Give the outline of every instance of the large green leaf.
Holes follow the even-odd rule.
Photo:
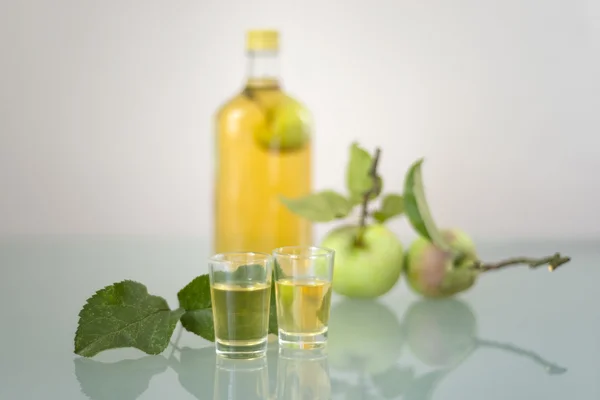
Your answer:
[[[185,309],[185,313],[181,318],[182,325],[185,329],[202,337],[207,340],[214,342],[215,338],[214,333],[214,328],[210,290],[209,274],[204,274],[196,278],[177,293],[179,301],[181,307]]]
[[[214,342],[215,340],[213,315],[211,307],[207,309],[203,309],[186,311],[181,318],[182,325],[187,330],[209,341]]]
[[[383,198],[380,210],[376,211],[373,216],[376,221],[383,223],[390,219],[400,215],[404,212],[404,201],[402,195],[393,194],[389,194]]]
[[[371,189],[374,183],[372,178],[369,174],[373,160],[371,155],[364,149],[359,147],[357,143],[353,143],[350,148],[350,154],[346,174],[346,183],[348,191],[350,195],[350,201],[353,206],[361,203],[365,193]],[[375,199],[381,192],[383,186],[383,182],[380,176],[378,175],[375,183],[377,184],[377,191],[369,197],[371,200]]]
[[[340,218],[344,218],[350,213],[352,206],[348,200],[341,195],[331,190],[327,190],[320,192],[296,199],[292,199],[281,197],[282,203],[292,212],[314,222],[328,222]]]
[[[165,350],[175,327],[184,310],[180,309],[171,311],[165,299],[160,297],[149,295],[145,286],[137,282],[127,280],[106,287],[96,292],[93,296],[89,298],[79,314],[79,321],[75,339],[75,353],[87,357],[91,357],[104,350],[125,347],[133,347],[149,354],[158,354]]]
[[[423,237],[427,239],[440,248],[449,251],[450,247],[439,230],[432,218],[425,196],[421,170],[423,159],[420,159],[412,165],[406,175],[404,185],[404,206],[405,212],[413,228]]]

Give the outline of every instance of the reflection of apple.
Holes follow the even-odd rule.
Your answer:
[[[346,299],[332,307],[329,326],[328,352],[331,365],[341,370],[351,370],[377,374],[384,372],[395,364],[401,353],[403,342],[401,327],[396,315],[384,305],[374,301]]]
[[[459,363],[477,347],[477,332],[476,319],[470,308],[464,303],[455,299],[431,300],[421,300],[412,304],[407,312],[404,322],[407,342],[413,354],[425,364],[436,367],[450,367]]]
[[[442,231],[442,235],[446,238],[451,248],[462,254],[460,260],[454,261],[451,254],[437,247],[426,239],[421,236],[412,243],[407,254],[405,270],[409,286],[416,292],[426,297],[447,297],[463,291],[470,288],[475,282],[478,273],[468,268],[477,258],[473,241],[463,232],[455,229]]]
[[[335,250],[335,255],[333,285],[333,290],[337,293],[345,296],[357,298],[372,298],[380,296],[389,291],[398,281],[403,265],[403,248],[401,243],[392,231],[380,224],[374,224],[366,227],[363,237],[363,246],[358,247],[355,242],[358,230],[358,226],[342,226],[331,231],[324,239],[320,245]]]

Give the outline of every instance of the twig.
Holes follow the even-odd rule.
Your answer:
[[[171,358],[176,350],[180,352],[181,352],[181,348],[178,347],[178,345],[182,335],[183,327],[178,325],[178,329],[179,328],[177,336],[175,342],[170,341],[170,343],[172,347],[171,354],[170,352],[169,358]]]
[[[478,339],[477,344],[482,347],[494,348],[510,352],[517,355],[523,356],[530,359],[536,363],[540,365],[550,374],[561,374],[566,372],[568,370],[566,368],[559,366],[546,360],[534,352],[527,350],[522,349],[511,344],[497,342],[493,341],[483,340]]]
[[[381,148],[377,147],[373,159],[368,175],[372,180],[372,185],[369,190],[364,193],[363,195],[360,219],[359,227],[359,231],[356,240],[356,244],[360,246],[363,240],[363,233],[366,225],[366,221],[368,214],[368,203],[371,196],[375,194],[380,190],[379,183],[377,176],[377,170],[381,152]]]
[[[550,271],[553,271],[560,266],[570,261],[570,257],[562,257],[559,252],[554,255],[542,258],[518,257],[512,258],[495,263],[486,263],[479,261],[475,262],[472,266],[472,268],[483,272],[500,269],[509,266],[524,264],[529,266],[531,268],[536,268],[547,264]]]

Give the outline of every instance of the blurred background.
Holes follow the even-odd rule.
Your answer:
[[[371,150],[380,145],[383,151],[380,166],[386,189],[401,192],[406,168],[419,157],[425,157],[424,176],[430,205],[440,226],[459,226],[478,238],[593,238],[600,233],[599,127],[600,123],[600,3],[593,0],[464,0],[316,1],[150,0],[138,1],[25,0],[0,2],[0,235],[65,234],[207,235],[211,232],[215,110],[243,87],[246,71],[244,36],[249,28],[273,28],[281,31],[281,74],[285,90],[303,101],[313,113],[316,126],[314,145],[314,189],[343,189],[348,147],[355,140]],[[404,219],[392,223],[401,234],[412,235]],[[320,236],[328,229],[327,224],[316,227]]]

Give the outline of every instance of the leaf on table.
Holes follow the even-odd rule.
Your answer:
[[[148,354],[159,354],[166,348],[176,325],[185,310],[180,309],[171,311],[165,299],[157,296],[149,295],[145,286],[137,282],[126,280],[106,287],[96,292],[93,296],[89,298],[79,314],[79,322],[75,337],[75,353],[85,357],[91,357],[104,350],[125,347],[134,347]]]
[[[209,308],[211,307],[211,303],[210,282],[208,274],[204,274],[197,277],[177,293],[180,306],[187,311]]]
[[[182,325],[185,329],[210,341],[214,342],[214,328],[212,311],[211,307],[212,305],[210,291],[210,284],[208,274],[204,274],[196,278],[177,293],[180,305],[186,311],[181,318]]]
[[[75,374],[79,382],[82,393],[93,400],[113,400],[117,397],[122,400],[134,400],[138,398],[147,390],[152,377],[165,371],[169,365],[166,357],[153,355],[133,360],[124,360],[112,363],[107,363],[79,357],[74,360]]]
[[[326,190],[321,192],[294,199],[282,197],[280,198],[282,202],[291,212],[314,222],[328,222],[337,219],[346,217],[353,208],[348,199],[339,194],[330,190]]]
[[[359,147],[357,143],[353,143],[350,148],[350,154],[346,172],[346,183],[348,191],[350,195],[350,202],[352,206],[362,203],[364,194],[371,189],[374,183],[372,178],[369,174],[373,160],[371,155],[364,149]],[[374,199],[380,194],[383,187],[383,179],[378,175],[376,183],[379,189],[374,194],[370,196],[370,200]]]
[[[383,198],[380,210],[376,211],[373,216],[376,221],[383,223],[394,217],[401,215],[404,211],[404,200],[401,195],[393,194],[389,194]]]
[[[423,159],[420,159],[411,166],[405,177],[404,190],[404,210],[413,228],[423,237],[427,239],[440,248],[447,251],[451,248],[433,220],[425,196],[421,168]]]
[[[213,317],[211,308],[206,309],[186,311],[181,318],[182,325],[187,330],[209,341],[213,342],[215,341]]]

